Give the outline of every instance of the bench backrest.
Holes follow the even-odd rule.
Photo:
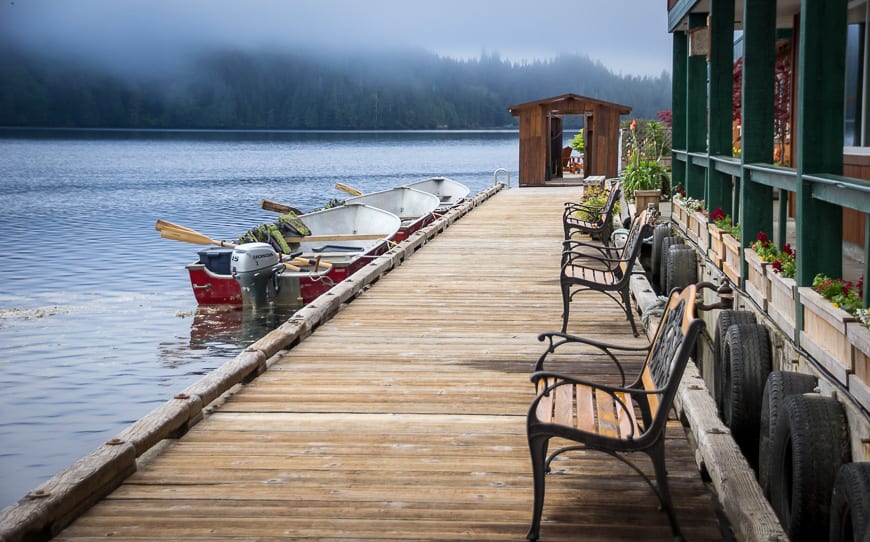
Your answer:
[[[639,256],[643,240],[652,235],[657,213],[644,209],[641,213],[637,215],[632,223],[625,245],[623,247],[620,257],[622,261],[619,266],[624,276],[631,271],[631,267]]]
[[[643,388],[648,391],[658,390],[658,392],[647,396],[648,413],[644,412],[644,425],[648,432],[657,433],[667,421],[668,414],[675,396],[686,365],[695,345],[698,334],[704,329],[704,321],[696,316],[696,297],[698,293],[696,285],[690,285],[680,291],[676,289],[672,291],[652,344],[640,378]]]

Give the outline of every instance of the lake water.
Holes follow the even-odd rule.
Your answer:
[[[184,265],[195,260],[198,246],[161,239],[153,227],[158,218],[184,225],[216,239],[232,239],[256,224],[274,221],[275,215],[259,209],[260,199],[272,199],[307,211],[348,195],[334,188],[339,181],[368,193],[436,175],[466,183],[474,194],[491,185],[495,168],[508,168],[516,186],[518,155],[517,132],[355,132],[43,131],[1,130],[0,137],[0,229],[10,239],[0,269],[0,508],[5,507],[117,434],[122,429],[240,351],[289,315],[268,315],[254,319],[241,311],[198,311]]]

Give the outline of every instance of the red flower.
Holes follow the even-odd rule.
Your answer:
[[[765,244],[769,242],[769,238],[767,237],[766,233],[762,232],[759,232],[757,236],[757,240],[763,244]]]
[[[791,244],[786,243],[783,248],[783,252],[788,255],[790,256],[794,256],[795,254],[793,250],[790,245]]]

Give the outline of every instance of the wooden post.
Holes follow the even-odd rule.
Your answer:
[[[710,88],[709,121],[709,156],[731,156],[733,147],[732,135],[733,99],[733,46],[735,6],[734,0],[712,0],[711,5],[710,30]],[[732,202],[732,176],[715,170],[713,162],[709,161],[707,181],[708,209],[712,210],[719,207],[727,214],[734,216]]]
[[[834,278],[842,276],[842,207],[813,199],[811,183],[803,181],[802,175],[816,173],[842,174],[844,127],[845,58],[847,21],[847,0],[802,0],[800,23],[797,116],[797,282],[799,286],[810,286],[815,275],[823,272]]]
[[[686,148],[688,152],[706,152],[707,146],[707,61],[705,55],[692,55],[690,50],[687,59],[686,110]],[[686,171],[686,193],[691,197],[699,199],[706,199],[706,168],[691,164],[691,158],[687,158]],[[690,30],[706,26],[706,13],[689,15],[689,24]]]
[[[687,45],[687,37],[684,31],[673,31],[672,61],[673,65],[672,94],[672,149],[686,150],[686,90],[688,50]],[[672,162],[672,186],[686,185],[686,163],[673,157]]]
[[[742,277],[746,277],[746,266],[743,249],[751,244],[762,231],[772,236],[773,218],[772,188],[751,181],[750,171],[744,166],[755,163],[771,164],[773,157],[775,50],[776,4],[767,0],[744,0],[744,44],[742,94],[742,178],[740,195],[741,259],[743,267]]]

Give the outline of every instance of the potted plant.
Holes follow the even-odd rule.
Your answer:
[[[660,143],[662,137],[656,137],[656,132],[662,129],[659,122],[649,121],[646,127],[647,134],[652,140],[652,149],[642,148],[636,119],[631,121],[630,130],[632,141],[627,164],[623,172],[622,188],[627,200],[635,199],[635,208],[639,211],[646,208],[650,204],[657,208],[663,193],[669,192],[670,177],[666,166],[660,162],[662,147]]]
[[[835,377],[844,384],[848,384],[848,376],[853,372],[852,359],[852,348],[847,337],[847,324],[858,321],[854,314],[861,307],[862,301],[859,290],[854,283],[840,279],[833,279],[823,274],[818,274],[814,279],[812,287],[802,287],[798,289],[803,310],[804,325],[800,335],[800,345],[826,368]]]
[[[709,221],[707,225],[710,239],[710,246],[708,251],[708,255],[718,268],[722,270],[722,263],[725,258],[725,250],[723,238],[723,234],[729,234],[734,238],[739,239],[739,233],[740,229],[739,224],[734,224],[732,218],[718,207],[708,215]]]

